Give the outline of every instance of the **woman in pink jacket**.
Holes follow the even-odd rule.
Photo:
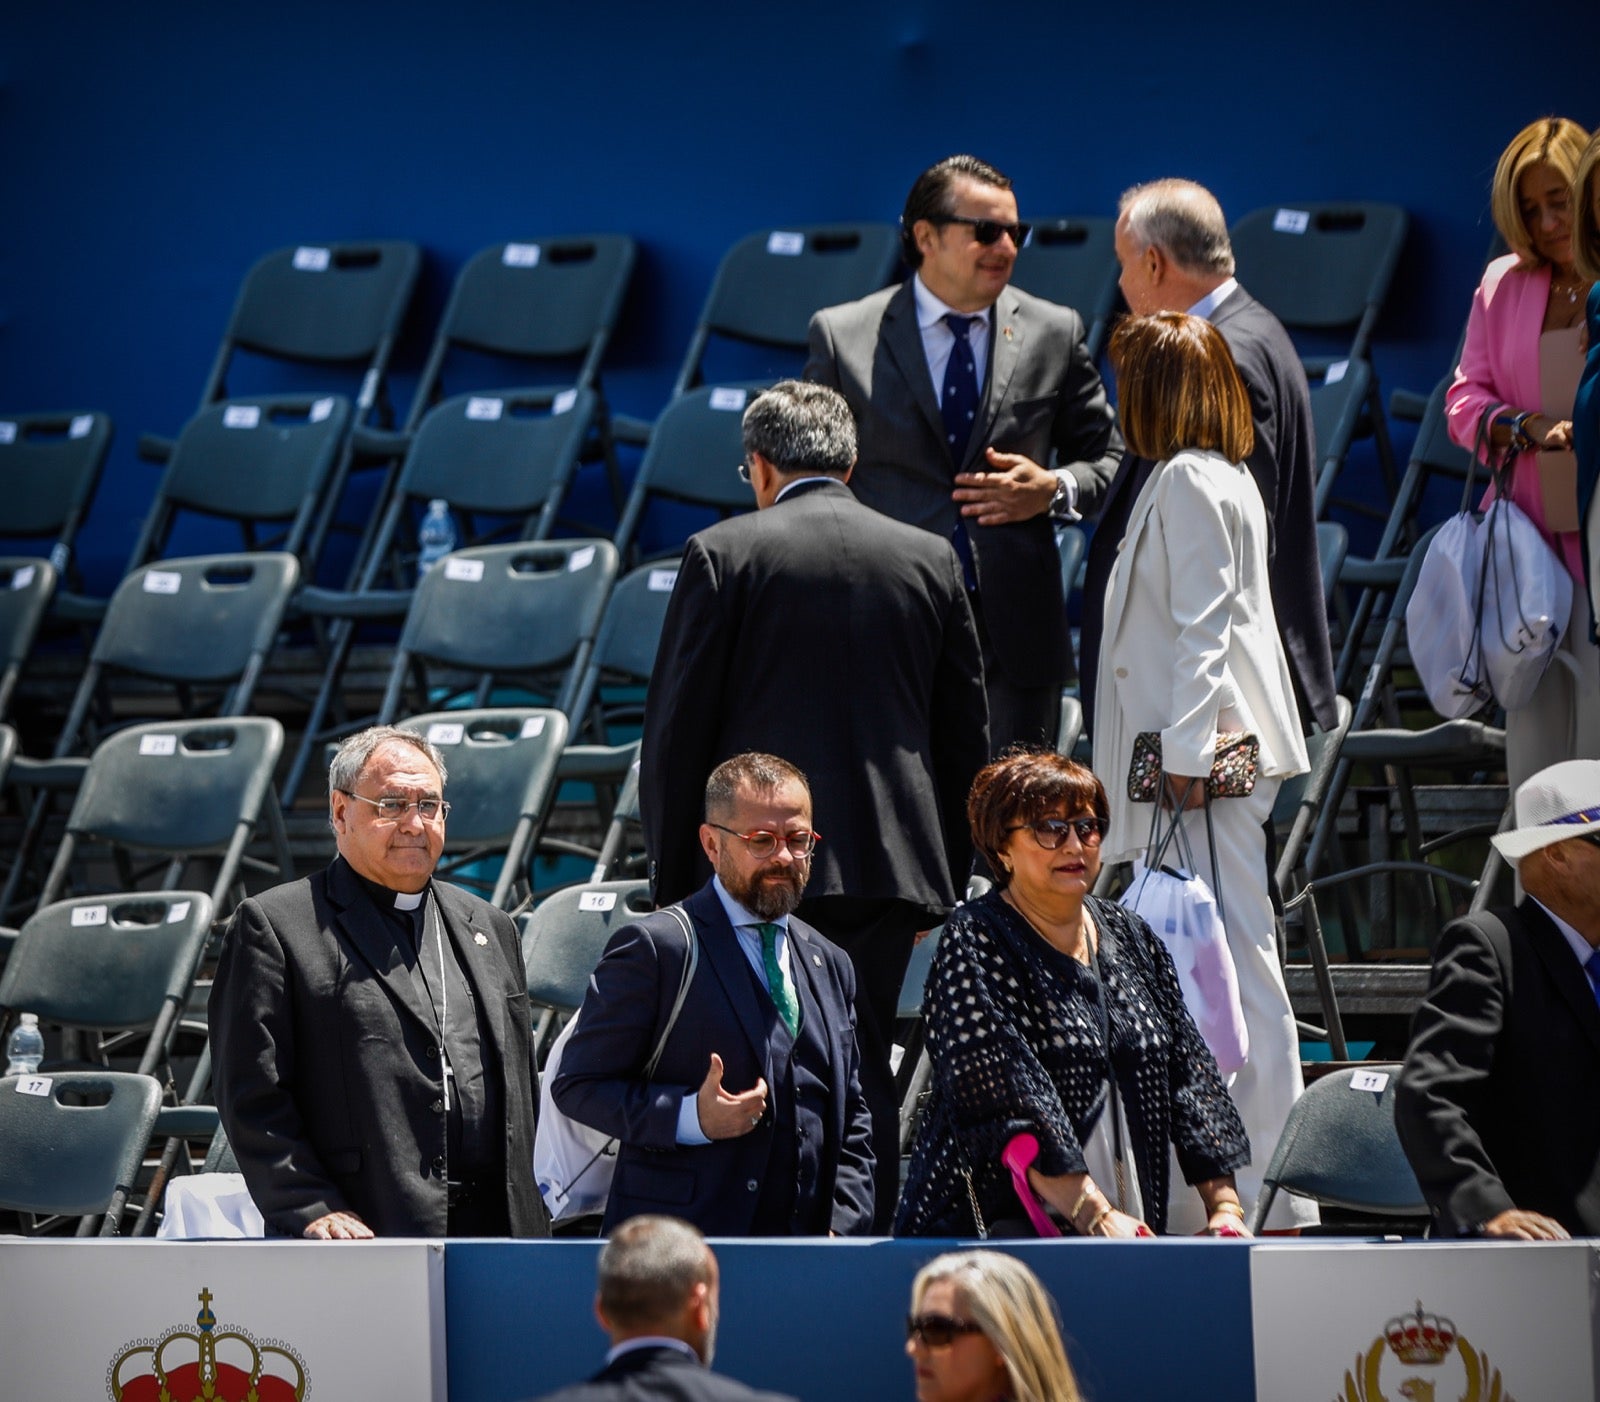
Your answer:
[[[1510,496],[1539,529],[1574,578],[1573,615],[1557,654],[1528,705],[1507,712],[1507,772],[1512,790],[1538,770],[1572,758],[1600,758],[1600,650],[1594,645],[1578,528],[1576,464],[1571,449],[1573,403],[1583,363],[1580,340],[1589,282],[1574,267],[1572,181],[1589,134],[1571,120],[1549,117],[1529,125],[1505,148],[1495,171],[1491,207],[1496,226],[1512,253],[1490,262],[1474,297],[1463,352],[1446,403],[1453,440],[1471,451],[1484,411],[1492,411],[1491,444],[1497,450],[1513,444],[1518,451],[1510,478]]]

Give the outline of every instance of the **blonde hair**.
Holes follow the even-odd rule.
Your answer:
[[[912,1310],[916,1312],[928,1287],[938,1281],[950,1281],[964,1315],[977,1325],[1003,1358],[1010,1383],[1010,1396],[1017,1402],[1081,1402],[1081,1396],[1065,1354],[1055,1303],[1032,1271],[1017,1258],[995,1251],[951,1252],[933,1259],[916,1274],[912,1290]]]
[[[1590,280],[1600,280],[1600,219],[1596,210],[1596,201],[1600,196],[1600,131],[1597,131],[1583,151],[1574,174],[1571,198],[1573,203],[1573,245],[1576,269],[1581,277]]]
[[[1570,119],[1550,116],[1531,123],[1516,135],[1499,158],[1492,182],[1491,211],[1495,225],[1508,247],[1518,255],[1520,267],[1534,270],[1547,262],[1536,250],[1520,207],[1519,186],[1522,175],[1539,164],[1549,164],[1565,182],[1572,182],[1589,133]]]
[[[1183,449],[1217,451],[1233,463],[1245,462],[1254,448],[1254,431],[1248,394],[1223,335],[1203,318],[1168,311],[1124,319],[1116,328],[1110,346],[1110,359],[1117,376],[1120,417],[1125,441],[1135,454],[1153,461],[1165,461]]]

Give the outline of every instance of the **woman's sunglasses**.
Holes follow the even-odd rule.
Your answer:
[[[981,1326],[974,1322],[937,1314],[908,1315],[906,1322],[907,1340],[918,1339],[927,1347],[942,1348],[950,1345],[960,1336],[981,1332]]]

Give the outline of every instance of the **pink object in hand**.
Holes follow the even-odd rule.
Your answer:
[[[1010,1172],[1015,1192],[1039,1237],[1059,1238],[1062,1234],[1032,1189],[1026,1172],[1038,1157],[1039,1145],[1036,1136],[1026,1131],[1013,1137],[1002,1152],[1001,1160]]]

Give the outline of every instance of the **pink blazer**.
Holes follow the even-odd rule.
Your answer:
[[[1471,452],[1481,414],[1489,406],[1502,405],[1515,411],[1537,410],[1542,401],[1539,344],[1552,276],[1548,265],[1529,272],[1517,267],[1517,255],[1509,254],[1490,262],[1473,299],[1462,355],[1445,403],[1450,438]],[[1560,555],[1575,580],[1584,579],[1579,531],[1552,534],[1546,530],[1536,453],[1520,454],[1511,474],[1511,500],[1525,512]]]

